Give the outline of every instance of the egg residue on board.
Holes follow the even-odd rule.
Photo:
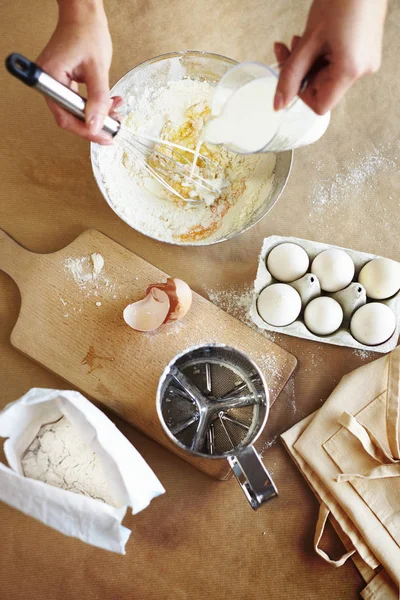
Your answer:
[[[388,258],[376,258],[369,262],[361,269],[358,280],[365,288],[368,297],[376,300],[380,300],[389,298],[398,292],[400,288],[400,263]]]
[[[124,310],[123,317],[126,323],[133,329],[137,331],[146,332],[152,331],[158,328],[163,324],[175,321],[185,316],[192,304],[192,292],[190,288],[183,280],[168,278],[167,283],[151,284],[146,290],[146,294],[144,298],[127,306]]]
[[[350,326],[351,333],[356,340],[362,344],[370,346],[375,346],[386,342],[394,333],[396,326],[396,316],[392,309],[382,303],[376,302],[372,302],[363,306],[356,311],[351,319]]]
[[[269,285],[264,289],[258,297],[257,306],[258,311],[262,319],[270,325],[278,327],[286,326],[294,322],[300,313],[302,307],[300,295],[294,288],[286,284],[280,283]]]
[[[324,296],[313,299],[307,306],[304,315],[304,320],[307,327],[310,331],[316,335],[328,335],[333,333],[341,326],[343,319],[343,312],[342,308],[338,302],[332,298]]]
[[[321,285],[321,289],[327,292],[336,292],[348,286],[354,277],[355,266],[350,256],[343,250],[336,248],[331,248],[322,252],[315,257],[312,263],[311,272],[317,276]]]
[[[296,244],[288,242],[285,242],[273,248],[270,252],[267,259],[267,267],[272,276],[279,281],[287,283],[300,278],[306,273],[309,265],[309,257],[305,250],[300,246]]]

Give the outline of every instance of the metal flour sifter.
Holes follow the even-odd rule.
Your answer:
[[[265,426],[269,411],[269,396],[265,379],[256,364],[242,352],[225,345],[211,344],[191,348],[174,358],[165,370],[160,380],[157,393],[157,410],[162,425],[169,438],[181,449],[196,456],[212,459],[227,459],[252,508],[257,510],[264,502],[278,495],[276,487],[253,446]]]

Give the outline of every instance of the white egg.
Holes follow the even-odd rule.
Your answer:
[[[350,329],[353,336],[358,342],[369,346],[373,346],[381,344],[387,341],[394,333],[396,326],[396,315],[389,307],[384,304],[378,302],[374,302],[365,305],[358,309],[353,316],[350,325]]]
[[[336,292],[348,286],[353,279],[355,268],[353,261],[349,255],[343,250],[334,248],[330,248],[317,255],[313,261],[311,268],[312,273],[316,275],[320,281],[321,289],[327,292]]]
[[[372,299],[382,300],[391,297],[399,291],[400,287],[400,263],[390,259],[384,258],[376,258],[369,262],[361,269],[358,280],[365,288],[368,297]]]
[[[265,288],[258,297],[257,305],[258,311],[262,319],[267,323],[274,326],[286,326],[296,320],[301,310],[301,299],[299,293],[289,285],[280,283],[273,284]]]
[[[336,331],[342,323],[343,319],[343,311],[339,303],[332,298],[323,296],[314,299],[306,307],[304,315],[304,320],[307,327],[311,332],[317,335],[329,335]]]
[[[305,250],[300,246],[294,243],[286,242],[277,246],[270,251],[267,261],[267,267],[272,276],[276,279],[283,282],[292,282],[301,277],[306,273],[309,266],[309,258]]]

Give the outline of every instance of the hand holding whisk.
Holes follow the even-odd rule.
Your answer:
[[[197,166],[201,161],[202,169],[196,168],[192,169],[193,159],[197,154],[194,150],[165,140],[139,133],[134,133],[123,127],[119,121],[107,115],[104,121],[103,130],[114,138],[145,168],[148,173],[173,195],[186,202],[196,205],[206,202],[210,203],[220,195],[223,180],[216,164],[202,154],[198,155]],[[13,53],[6,58],[6,66],[9,72],[23,82],[56,102],[63,108],[81,120],[85,120],[86,100],[42,70],[39,66],[17,53]],[[174,182],[180,183],[177,190],[174,186]],[[186,189],[187,193],[183,194],[178,190]],[[194,157],[190,160],[187,155]]]

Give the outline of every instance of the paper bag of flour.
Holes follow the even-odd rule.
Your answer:
[[[41,389],[36,388],[31,390],[17,401],[8,405],[0,414],[0,438],[7,438],[4,444],[4,451],[9,467],[0,462],[0,500],[39,520],[58,531],[98,547],[123,554],[131,532],[120,524],[130,506],[134,515],[148,506],[151,500],[165,491],[158,479],[144,460],[128,440],[102,412],[78,392]]]

